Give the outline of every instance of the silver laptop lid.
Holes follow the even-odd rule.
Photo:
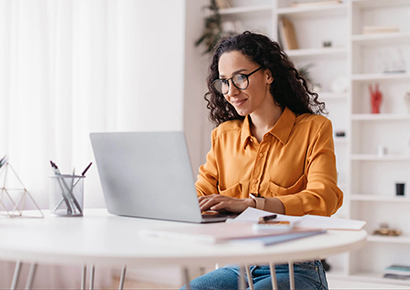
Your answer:
[[[193,222],[201,222],[201,217],[188,152],[183,132],[127,132],[125,133],[91,133],[90,136],[97,165],[107,208],[109,213],[118,215],[169,220]]]

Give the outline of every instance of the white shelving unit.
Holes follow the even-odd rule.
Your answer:
[[[345,131],[345,137],[335,137],[335,147],[339,176],[338,185],[344,192],[344,204],[336,216],[368,221],[365,229],[370,233],[368,245],[358,252],[328,258],[333,270],[327,276],[347,281],[377,283],[385,285],[410,286],[410,281],[389,280],[382,277],[384,268],[394,263],[410,264],[410,226],[407,222],[410,217],[409,205],[410,201],[410,116],[404,101],[404,94],[410,91],[410,0],[344,0],[342,4],[298,7],[290,7],[291,0],[231,0],[233,8],[220,10],[223,21],[240,21],[246,30],[262,32],[278,41],[277,22],[283,16],[292,21],[300,49],[285,51],[298,68],[310,63],[314,64],[310,71],[314,83],[320,84],[319,100],[326,102],[326,106],[335,131]],[[368,86],[379,83],[383,98],[380,114],[372,114]],[[383,237],[370,235],[383,221],[404,231],[402,237]],[[362,34],[363,26],[397,26],[400,32],[392,33]],[[384,73],[385,67],[398,59],[404,60],[407,65],[404,73]],[[348,78],[348,86],[345,92],[332,92],[331,82],[340,75]],[[405,197],[400,197],[395,195],[395,182],[406,182]],[[389,152],[381,157],[377,156],[377,146],[384,146]],[[331,47],[323,47],[323,41],[332,41]]]

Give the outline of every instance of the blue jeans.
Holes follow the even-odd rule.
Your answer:
[[[239,267],[233,266],[225,266],[197,278],[191,281],[190,284],[191,289],[196,290],[223,290],[238,289],[238,283]],[[295,286],[296,290],[328,290],[326,275],[322,265],[320,261],[310,261],[308,262],[294,263],[294,268]],[[255,290],[272,289],[271,279],[269,266],[251,266],[250,269]],[[279,290],[290,289],[289,272],[288,265],[286,264],[275,265],[276,271],[277,282]],[[248,285],[248,277],[246,276],[247,287]],[[186,289],[184,285],[181,289]]]

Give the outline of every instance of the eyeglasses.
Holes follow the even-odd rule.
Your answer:
[[[243,74],[239,73],[232,76],[231,78],[227,79],[217,79],[212,83],[212,87],[220,93],[223,94],[227,94],[229,90],[229,80],[232,80],[233,85],[238,89],[241,90],[245,90],[249,85],[249,76],[250,76],[261,69],[263,68],[259,66],[259,68],[255,70],[248,74]]]

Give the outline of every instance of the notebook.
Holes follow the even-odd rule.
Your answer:
[[[184,134],[183,132],[178,131],[174,132],[127,132],[105,133],[91,133],[90,137],[108,212],[115,215],[196,223],[222,222],[237,215],[226,213],[210,213],[202,215],[200,209],[194,184],[194,178]]]

